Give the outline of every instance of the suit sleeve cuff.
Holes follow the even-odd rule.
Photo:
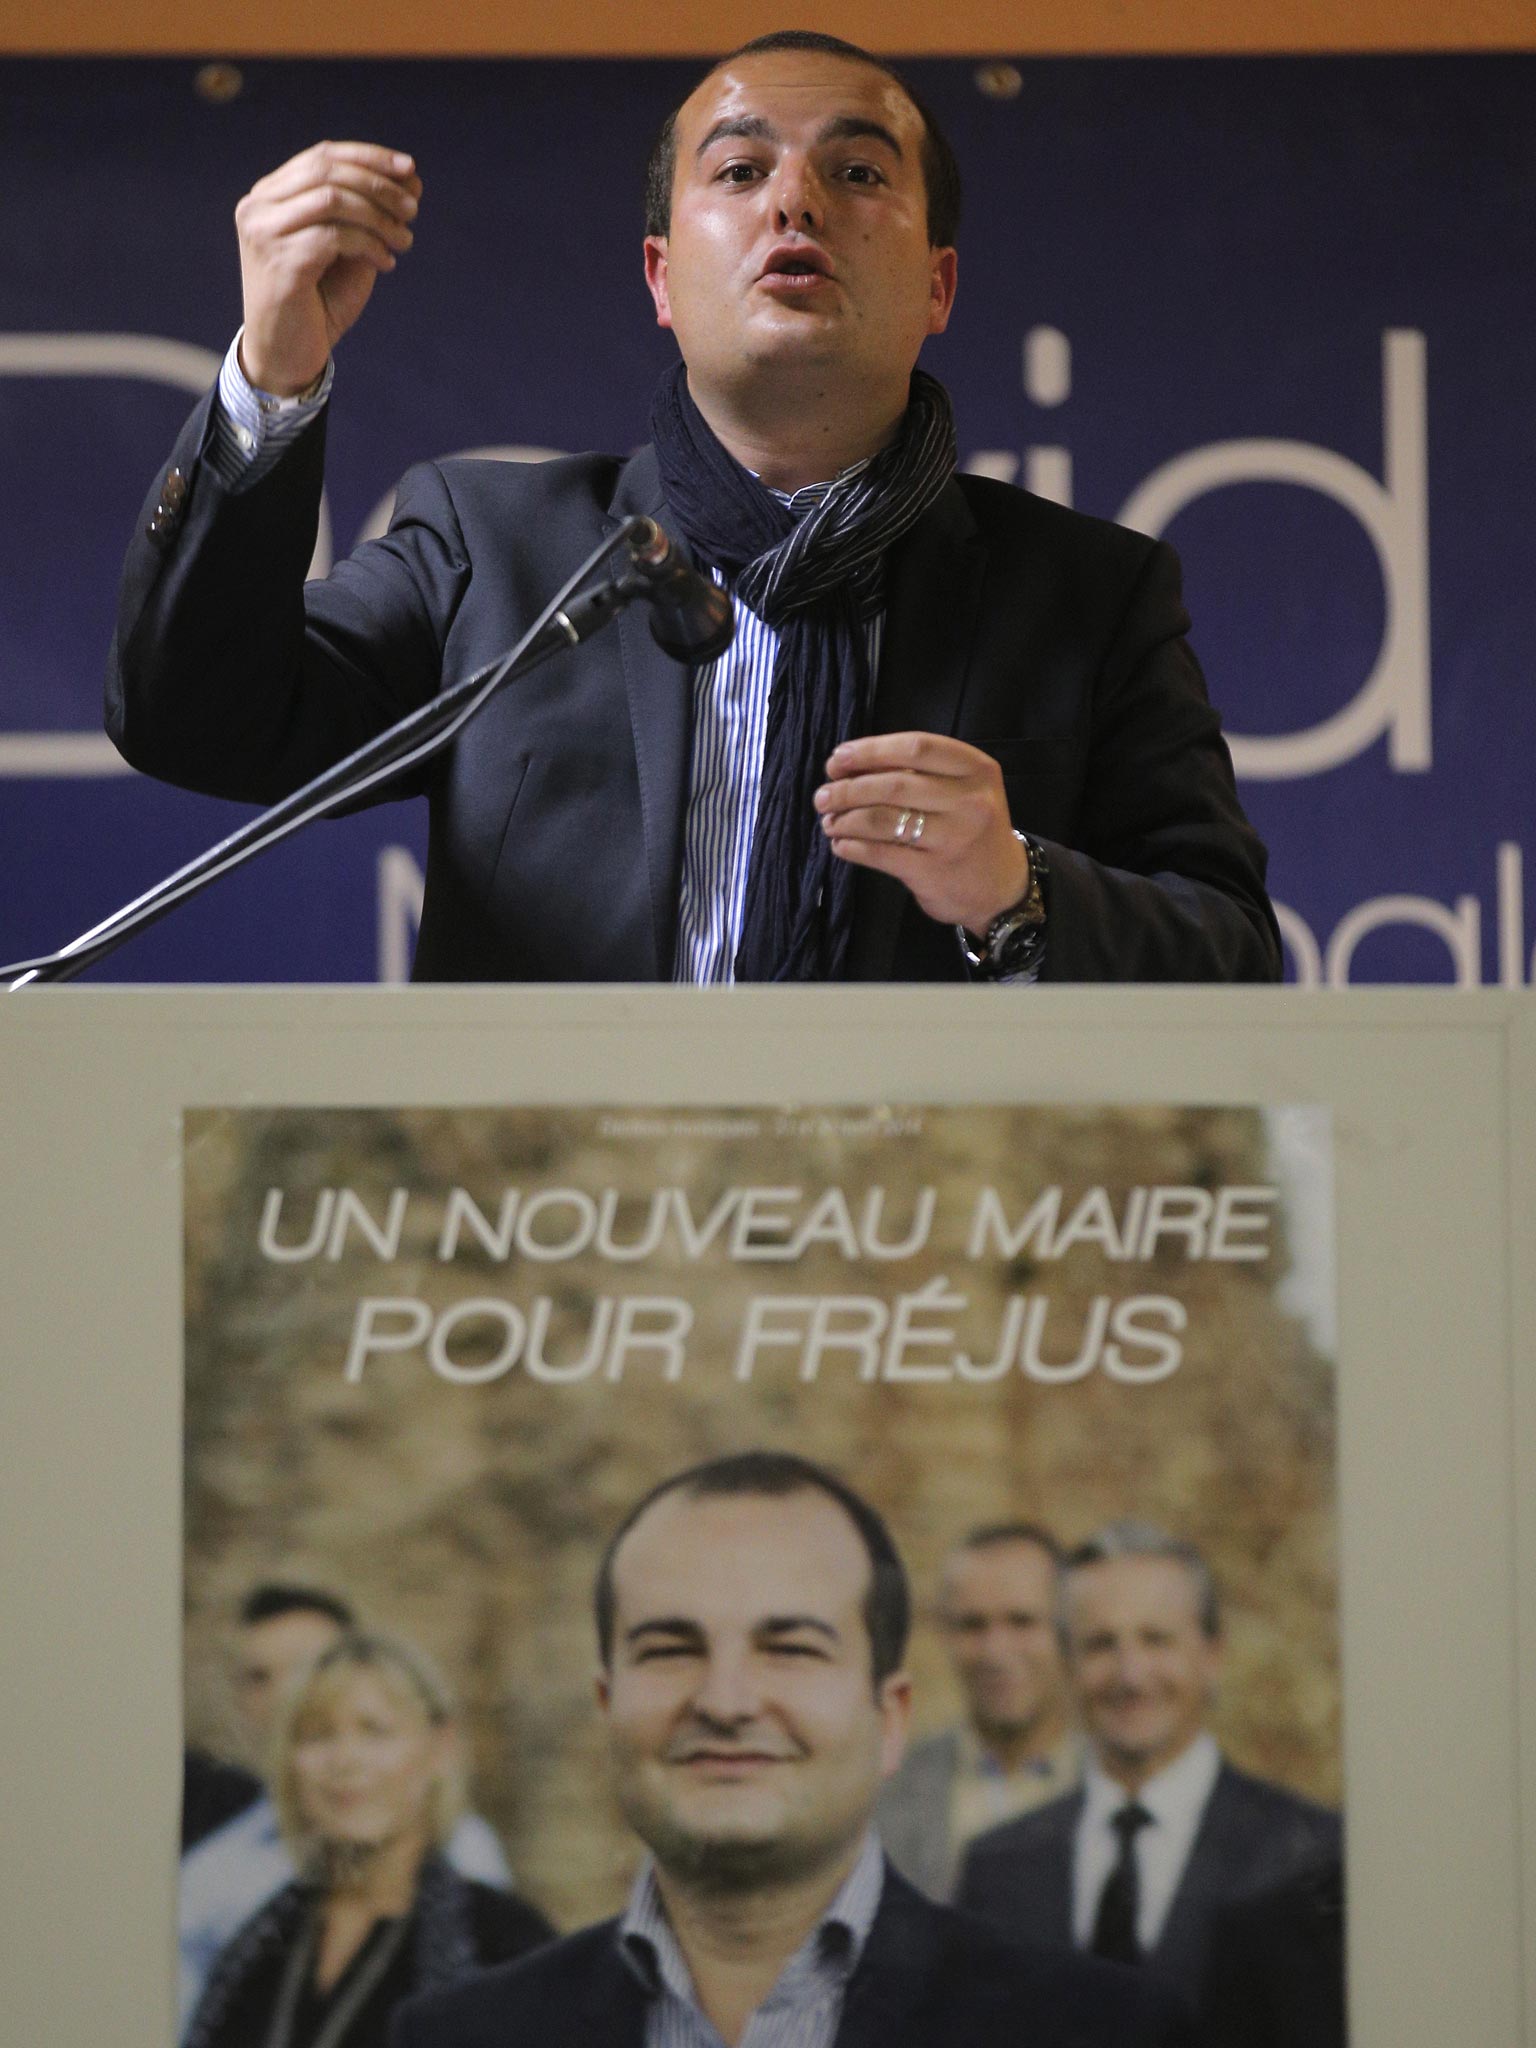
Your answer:
[[[334,361],[329,359],[318,383],[297,397],[285,398],[259,390],[246,377],[237,355],[243,327],[233,339],[221,366],[211,439],[206,458],[228,490],[236,492],[249,488],[273,467],[287,447],[320,415],[328,400],[334,376]]]

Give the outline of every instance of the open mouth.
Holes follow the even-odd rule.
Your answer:
[[[758,282],[774,287],[782,286],[791,290],[809,289],[831,281],[830,265],[819,250],[784,249],[772,250]]]

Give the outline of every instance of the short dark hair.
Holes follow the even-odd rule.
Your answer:
[[[1120,1558],[1149,1558],[1176,1563],[1188,1574],[1194,1595],[1198,1624],[1203,1634],[1213,1642],[1221,1638],[1223,1626],[1220,1596],[1211,1568],[1201,1551],[1190,1541],[1172,1535],[1154,1525],[1128,1517],[1104,1526],[1069,1552],[1064,1559],[1059,1584],[1059,1631],[1064,1644],[1071,1642],[1068,1631],[1070,1582],[1074,1573]]]
[[[355,1614],[349,1603],[340,1596],[322,1589],[294,1582],[266,1581],[253,1586],[239,1603],[238,1618],[241,1626],[252,1626],[292,1613],[312,1612],[332,1620],[343,1630],[355,1627]]]
[[[785,30],[762,35],[719,58],[706,77],[740,57],[782,50],[819,52],[872,66],[894,81],[909,100],[924,125],[921,159],[927,202],[927,228],[930,247],[950,247],[958,235],[962,195],[960,173],[953,149],[932,112],[893,65],[863,48],[834,36],[805,30]],[[663,124],[650,153],[645,176],[645,233],[662,236],[668,235],[676,161],[676,119],[680,108],[674,108]]]
[[[956,1546],[956,1552],[979,1551],[1014,1543],[1030,1544],[1044,1551],[1056,1566],[1061,1566],[1065,1550],[1058,1538],[1043,1525],[1025,1520],[1010,1520],[981,1525],[968,1532]]]
[[[870,1579],[862,1611],[870,1641],[872,1676],[877,1685],[901,1666],[911,1626],[911,1599],[906,1571],[887,1526],[880,1514],[830,1470],[798,1454],[757,1449],[704,1461],[655,1485],[625,1516],[606,1545],[594,1583],[594,1611],[600,1655],[604,1669],[611,1665],[615,1626],[614,1560],[623,1540],[652,1506],[670,1493],[681,1492],[691,1499],[742,1496],[780,1498],[810,1489],[822,1492],[846,1513],[862,1541],[870,1566]]]

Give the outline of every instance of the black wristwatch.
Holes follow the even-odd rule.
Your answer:
[[[1045,949],[1047,908],[1045,891],[1049,878],[1048,864],[1037,840],[1015,829],[1014,837],[1025,847],[1029,862],[1029,884],[1023,897],[992,920],[978,945],[963,925],[955,928],[963,956],[974,977],[985,980],[1000,980],[1025,974],[1039,966]]]

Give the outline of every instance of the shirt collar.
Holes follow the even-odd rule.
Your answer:
[[[1202,1810],[1212,1791],[1221,1766],[1220,1750],[1210,1731],[1203,1731],[1178,1757],[1141,1787],[1134,1797],[1156,1823],[1167,1825]],[[1107,1824],[1130,1799],[1124,1787],[1112,1780],[1091,1756],[1085,1772],[1086,1817],[1090,1825]]]
[[[1028,1759],[1013,1770],[1006,1770],[985,1747],[969,1722],[956,1724],[957,1763],[961,1772],[968,1775],[1006,1780],[1017,1778],[1057,1782],[1076,1778],[1080,1770],[1080,1743],[1076,1733],[1068,1729],[1050,1749]]]
[[[779,1981],[804,1975],[819,1966],[834,1968],[843,1982],[852,1974],[873,1925],[883,1891],[884,1859],[877,1836],[867,1832],[854,1866],[807,1939],[786,1965]],[[618,1929],[620,1952],[649,1995],[658,1996],[664,1989],[691,2006],[697,2004],[688,1966],[668,1920],[651,1857],[646,1859],[636,1877]]]

